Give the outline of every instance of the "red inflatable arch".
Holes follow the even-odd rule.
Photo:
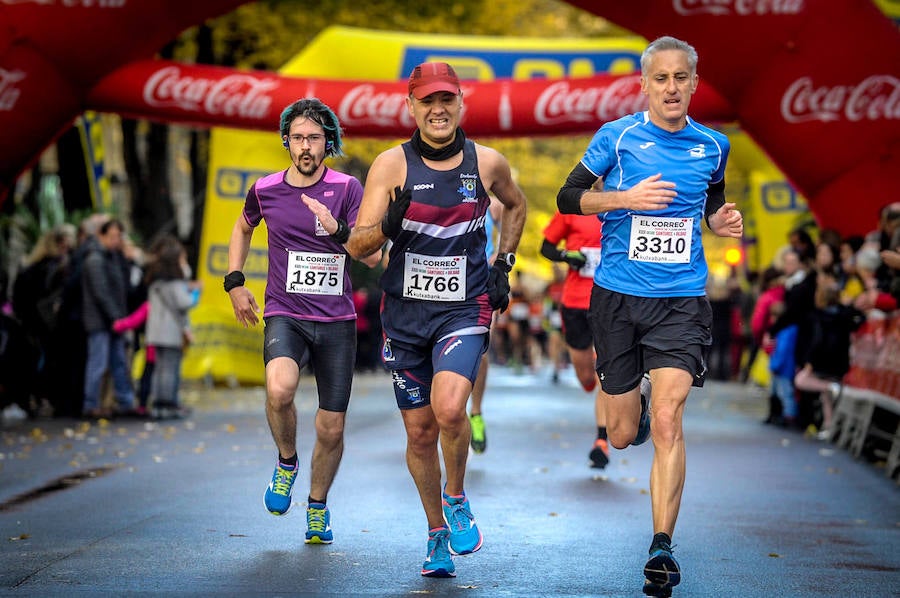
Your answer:
[[[875,227],[881,205],[898,199],[896,179],[900,170],[900,35],[896,26],[868,0],[632,0],[628,2],[585,0],[570,0],[571,4],[608,19],[648,39],[670,34],[688,41],[699,51],[701,84],[711,83],[733,107],[740,123],[806,198],[820,225],[836,229],[843,234],[864,234]]]
[[[700,121],[739,121],[806,197],[820,224],[846,234],[862,234],[874,227],[880,205],[895,199],[893,175],[900,171],[900,42],[897,29],[871,2],[855,0],[633,0],[629,2],[572,0],[573,4],[651,39],[667,33],[694,43],[700,54],[701,86],[691,112]],[[403,137],[413,129],[403,110],[404,84],[296,79],[278,75],[150,60],[155,52],[184,29],[207,18],[232,10],[245,0],[160,0],[151,4],[118,0],[0,0],[0,131],[0,203],[4,200],[16,179],[75,118],[88,108],[159,120],[270,129],[281,107],[300,96],[317,95],[336,108],[349,134]],[[466,82],[467,112],[465,127],[474,135],[501,136],[592,132],[604,122],[644,106],[635,75],[570,80]]]

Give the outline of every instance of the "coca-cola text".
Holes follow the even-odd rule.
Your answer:
[[[534,107],[535,120],[541,125],[555,125],[567,122],[611,121],[625,115],[644,110],[647,106],[646,97],[640,92],[640,77],[636,75],[617,79],[602,87],[592,87],[578,88],[568,81],[563,81],[549,85],[540,95]]]
[[[178,66],[170,66],[158,70],[148,78],[143,90],[143,99],[151,107],[174,107],[191,112],[204,112],[211,115],[219,114],[250,119],[263,119],[268,115],[272,102],[270,92],[280,85],[276,79],[261,78],[245,74],[233,74],[217,79],[194,77],[187,75],[183,76]]]
[[[56,5],[66,8],[78,7],[89,8],[123,8],[127,4],[127,0],[0,0],[0,4],[12,5],[30,3],[49,6]]]
[[[718,16],[726,16],[735,15],[739,16],[790,15],[801,13],[804,9],[804,0],[673,0],[673,8],[676,13],[685,16],[691,16],[704,14]]]
[[[414,124],[408,115],[406,108],[406,95],[401,93],[378,91],[370,84],[362,84],[352,88],[343,96],[338,109],[338,116],[342,124],[348,127],[359,126],[395,127],[399,125],[406,128]]]
[[[0,110],[5,111],[11,111],[14,107],[22,91],[14,85],[25,78],[25,72],[18,70],[14,71],[10,71],[0,68]]]
[[[802,77],[793,82],[783,94],[781,102],[781,114],[786,122],[799,123],[812,121],[831,122],[844,118],[850,122],[900,119],[900,80],[891,75],[871,75],[856,85],[836,85],[815,87],[811,77]]]

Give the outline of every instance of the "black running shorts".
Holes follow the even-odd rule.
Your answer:
[[[597,371],[604,392],[613,395],[625,393],[637,387],[644,372],[665,367],[674,367],[692,373],[694,386],[702,386],[707,372],[707,354],[712,342],[712,312],[707,297],[648,298],[617,293],[595,285],[591,296],[589,319],[597,356]]]
[[[315,376],[320,409],[336,412],[345,412],[349,404],[356,353],[356,320],[329,322],[320,322],[298,319],[286,316],[271,316],[265,318],[264,345],[264,364],[277,357],[288,357],[294,359],[301,370],[309,364]]]
[[[585,309],[570,308],[562,305],[560,309],[562,320],[562,328],[566,344],[573,349],[580,350],[585,350],[591,348],[593,342],[591,330],[588,317],[589,311]]]

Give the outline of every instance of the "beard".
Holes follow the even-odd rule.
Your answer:
[[[304,152],[297,157],[296,169],[304,176],[312,176],[318,169],[321,164],[321,160],[317,160],[315,156],[308,152]],[[308,157],[308,160],[304,159]]]

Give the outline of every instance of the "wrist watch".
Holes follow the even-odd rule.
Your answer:
[[[509,272],[515,264],[516,260],[515,254],[510,252],[503,253],[499,253],[495,260],[495,264],[498,264],[504,268],[506,272]]]

